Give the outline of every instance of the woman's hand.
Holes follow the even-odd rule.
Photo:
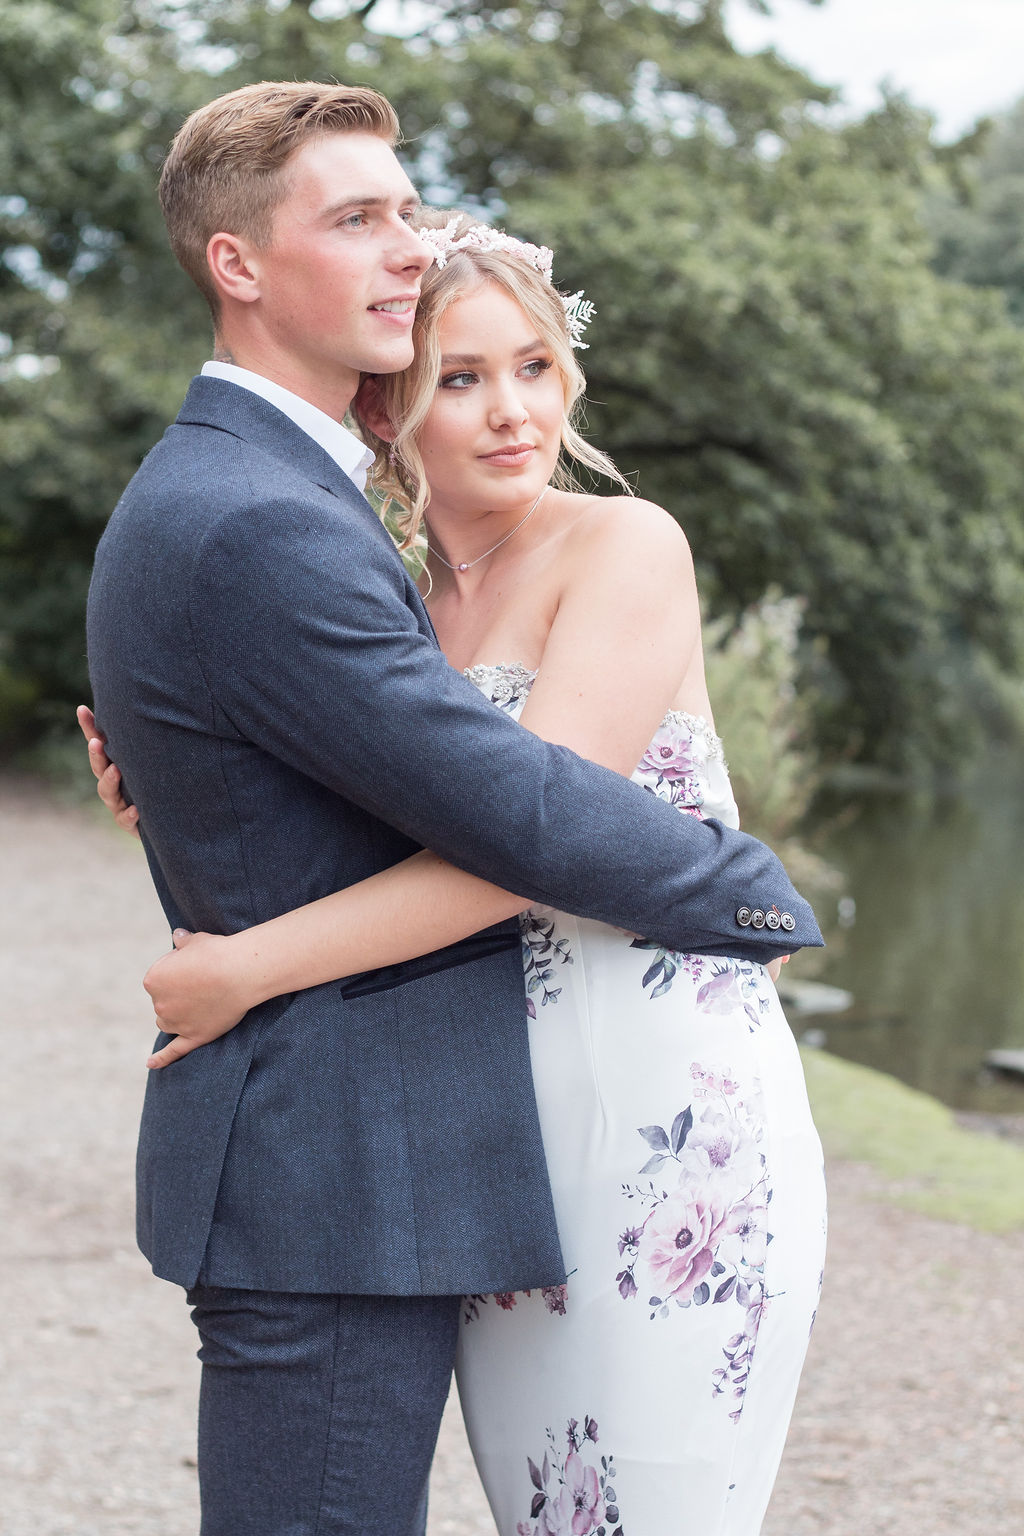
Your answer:
[[[150,1068],[162,1068],[228,1032],[262,998],[254,995],[245,956],[232,938],[178,929],[173,933],[174,950],[158,959],[144,976],[143,985],[153,1001],[158,1028],[176,1037],[146,1061]]]
[[[105,752],[106,738],[97,730],[93,711],[86,706],[79,706],[76,712],[77,719],[86,739],[90,765],[97,781],[97,794],[113,817],[120,828],[139,838],[137,808],[125,801],[121,793],[121,777],[118,768],[110,761]]]

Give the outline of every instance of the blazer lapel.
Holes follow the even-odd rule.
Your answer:
[[[404,563],[375,510],[333,458],[286,415],[261,396],[227,380],[201,375],[194,377],[176,421],[181,425],[200,425],[226,432],[268,453],[340,501],[348,511],[372,523],[377,537],[383,541],[404,570]],[[436,643],[436,632],[413,580],[407,580],[410,606]]]
[[[254,392],[222,379],[199,375],[193,379],[177,419],[180,425],[201,425],[230,433],[278,459],[351,507],[368,515],[380,526],[376,513],[335,460],[312,438],[276,407]]]

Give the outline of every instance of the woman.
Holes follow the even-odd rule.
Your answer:
[[[779,1462],[818,1291],[823,1249],[822,1165],[794,1044],[767,972],[753,963],[677,955],[605,926],[534,907],[522,915],[531,1062],[569,1284],[540,1293],[466,1298],[457,1375],[470,1439],[501,1536],[692,1533],[755,1536]],[[685,814],[737,817],[704,683],[696,588],[686,539],[666,512],[627,494],[601,498],[576,490],[559,464],[560,449],[627,486],[607,459],[581,440],[570,421],[584,383],[571,351],[589,311],[579,296],[564,302],[550,284],[550,253],[456,217],[424,231],[437,260],[423,280],[414,366],[403,375],[366,381],[357,403],[364,432],[377,454],[378,484],[398,509],[405,546],[421,543],[431,616],[448,659],[523,726],[632,777]],[[162,1027],[181,1033],[150,1060],[158,1068],[232,1025],[259,1000],[386,963],[424,953],[521,910],[521,901],[422,854],[348,890],[235,936],[177,935],[178,951],[155,964],[146,978]],[[109,768],[100,788],[123,822],[131,820]],[[778,927],[781,914],[751,914]]]

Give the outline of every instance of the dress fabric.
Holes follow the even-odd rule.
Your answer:
[[[820,1144],[811,1119],[799,1055],[772,982],[760,964],[675,953],[611,927],[536,906],[521,919],[533,1076],[568,1283],[541,1291],[464,1298],[456,1375],[470,1443],[501,1536],[757,1536],[777,1472],[819,1294],[825,1243],[825,1195]],[[670,712],[632,777],[685,813],[739,823],[720,742],[703,718]],[[536,674],[513,664],[473,667],[466,673],[500,709],[518,718]]]

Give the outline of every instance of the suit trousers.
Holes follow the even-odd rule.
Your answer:
[[[199,1472],[202,1510],[201,1536],[423,1536],[430,1465],[451,1377],[458,1327],[459,1297],[387,1297],[278,1293],[199,1285],[187,1293],[200,1338]]]

